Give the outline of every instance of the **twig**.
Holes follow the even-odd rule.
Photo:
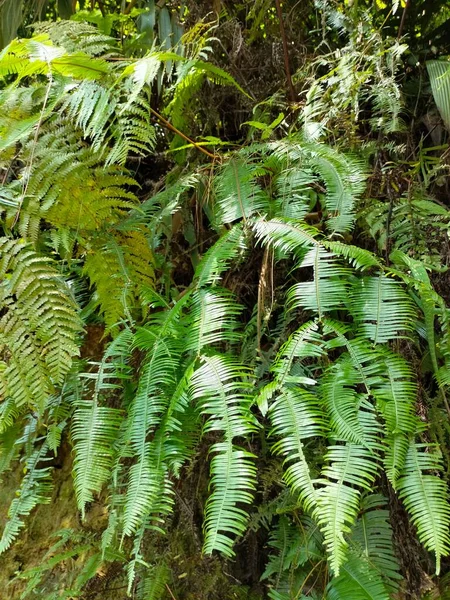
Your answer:
[[[280,2],[280,0],[275,0],[279,23],[281,38],[282,38],[284,59],[285,68],[288,85],[292,102],[296,102],[297,96],[293,84],[290,71],[290,66],[288,50],[286,35],[284,25],[282,12]]]
[[[172,600],[176,600],[176,599],[168,584],[165,584],[168,591],[172,599]]]
[[[129,14],[136,4],[137,2],[137,0],[131,0],[130,4],[127,6],[123,12],[124,15]]]
[[[104,0],[97,0],[97,3],[99,7],[100,11],[102,15],[102,17],[105,17],[106,15],[105,7],[103,1]]]
[[[211,153],[198,144],[178,129],[150,106],[150,112],[161,121],[164,125],[184,139],[186,141],[191,144],[197,149],[209,157],[209,158],[216,159],[217,157],[216,155]]]
[[[400,39],[402,35],[406,18],[407,12],[410,4],[410,0],[406,0],[405,3],[399,28],[397,36],[397,39]]]

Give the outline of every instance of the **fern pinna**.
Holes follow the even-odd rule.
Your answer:
[[[115,41],[101,38],[83,54],[53,43],[45,33],[29,41],[15,41],[0,54],[0,72],[8,84],[0,91],[0,105],[15,110],[2,118],[1,161],[14,167],[0,194],[3,236],[0,240],[1,358],[0,467],[5,470],[19,458],[27,467],[17,498],[12,501],[0,545],[4,552],[15,539],[31,509],[51,499],[51,458],[66,435],[72,442],[75,498],[84,519],[92,502],[107,490],[108,525],[81,581],[83,585],[103,560],[128,560],[128,591],[134,590],[136,574],[146,565],[150,580],[140,579],[137,587],[150,598],[163,594],[169,575],[167,563],[146,564],[146,540],[168,527],[177,497],[177,481],[204,449],[209,461],[209,492],[203,506],[203,551],[233,558],[236,543],[256,521],[269,527],[269,561],[263,576],[271,599],[299,598],[306,592],[311,572],[316,572],[321,597],[384,600],[393,597],[401,582],[385,494],[398,495],[408,513],[421,543],[434,557],[436,574],[449,551],[450,512],[441,456],[416,410],[419,393],[413,357],[428,352],[439,393],[435,409],[442,412],[449,381],[448,312],[441,297],[434,291],[425,269],[397,247],[389,265],[367,250],[351,244],[357,213],[356,202],[365,189],[365,175],[362,161],[297,133],[278,141],[250,145],[184,174],[140,204],[136,182],[126,168],[127,160],[155,148],[158,130],[150,122],[152,86],[169,61],[177,64],[168,112],[178,120],[204,76],[218,83],[233,84],[232,78],[197,57],[189,60],[168,52],[154,52],[133,62],[109,61]],[[174,213],[189,221],[191,203],[209,224],[213,242],[204,251],[187,286],[177,288],[169,258]],[[104,322],[111,340],[101,359],[78,363],[83,325]],[[266,460],[275,461],[281,473],[274,498],[255,512]],[[257,294],[241,292],[235,274],[247,268],[258,272]],[[22,102],[29,85],[36,91],[34,102]]]

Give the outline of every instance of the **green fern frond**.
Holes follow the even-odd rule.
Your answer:
[[[162,600],[167,590],[166,585],[168,583],[170,575],[170,568],[164,563],[163,563],[151,568],[148,573],[146,573],[138,587],[138,594],[137,596],[138,600]]]
[[[351,229],[355,218],[354,206],[357,199],[363,192],[365,187],[365,177],[363,164],[355,158],[337,152],[328,145],[307,143],[303,147],[305,152],[308,156],[308,161],[311,169],[317,172],[326,185],[325,204],[324,208],[327,212],[327,229],[333,233],[343,233]]]
[[[118,53],[117,40],[100,32],[99,29],[85,22],[70,20],[63,20],[54,22],[41,22],[33,24],[33,29],[38,34],[46,34],[55,46],[62,46],[69,53],[77,52],[81,48],[83,52],[90,56],[108,55],[108,57]]]
[[[215,443],[210,450],[214,454],[211,464],[211,482],[212,492],[208,500],[205,510],[204,533],[205,531],[204,552],[208,554],[218,550],[227,556],[233,556],[233,536],[241,536],[246,529],[247,513],[241,506],[249,505],[252,501],[256,482],[256,468],[251,453],[235,446],[233,442],[236,437],[244,438],[256,430],[256,422],[249,410],[252,400],[247,391],[248,387],[244,380],[248,378],[249,373],[231,357],[217,354],[211,357],[202,357],[201,364],[191,377],[191,393],[193,400],[198,403],[202,413],[208,416],[205,426],[205,431],[223,431],[224,441]]]
[[[49,503],[51,499],[52,483],[51,477],[52,467],[41,466],[43,462],[51,460],[48,456],[48,447],[45,441],[40,447],[33,451],[31,455],[26,458],[24,470],[25,474],[20,487],[8,510],[8,520],[4,528],[0,542],[0,554],[7,550],[24,526],[23,517],[28,516],[33,509],[38,504]]]
[[[310,468],[305,456],[304,441],[312,437],[320,437],[324,435],[326,428],[323,412],[317,397],[309,391],[294,388],[281,391],[270,407],[268,412],[272,427],[269,435],[281,438],[274,444],[272,449],[274,453],[281,454],[286,457],[284,463],[287,467],[283,477],[287,484],[297,493],[307,509],[311,509],[317,501],[317,495],[311,475]]]
[[[411,517],[412,523],[416,526],[418,538],[425,547],[436,554],[436,574],[440,573],[441,559],[450,553],[450,538],[449,534],[450,520],[450,511],[447,486],[437,473],[442,470],[440,453],[436,450],[430,449],[426,445],[411,443],[407,453],[405,466],[397,485],[399,495]]]
[[[352,287],[350,293],[350,310],[358,327],[358,333],[376,343],[383,343],[396,338],[401,334],[412,330],[414,320],[416,315],[411,301],[399,282],[383,275],[376,277],[365,277],[357,281]]]
[[[261,173],[261,167],[247,162],[236,156],[227,162],[215,179],[215,188],[216,218],[220,224],[231,223],[239,219],[247,219],[254,214],[268,212],[269,206],[269,199],[266,192],[261,188],[256,179]]]
[[[360,506],[361,490],[370,490],[378,469],[376,458],[372,451],[363,446],[348,443],[329,447],[325,459],[328,464],[323,470],[322,476],[327,478],[318,480],[324,486],[317,490],[318,497],[317,506],[314,511],[314,516],[319,525],[324,536],[324,542],[328,552],[330,565],[336,577],[347,558],[348,543],[345,538],[345,534],[349,533],[356,519]]]
[[[283,344],[273,363],[271,370],[275,375],[276,388],[280,388],[286,384],[305,384],[314,385],[315,381],[299,373],[299,367],[301,370],[301,359],[310,358],[317,358],[323,355],[322,337],[318,330],[318,325],[316,321],[309,321],[303,325],[289,336],[288,340]]]
[[[352,366],[346,361],[340,361],[328,369],[321,380],[319,393],[328,413],[329,424],[334,436],[339,440],[359,444],[364,446],[367,444],[362,425],[359,421],[360,398],[354,388],[357,381],[357,375]]]
[[[220,343],[237,341],[239,337],[237,330],[237,317],[241,312],[241,308],[236,302],[232,294],[226,290],[212,288],[196,290],[192,295],[190,301],[190,325],[185,342],[185,349],[199,354],[204,346]]]
[[[393,542],[393,532],[389,520],[389,512],[386,508],[387,502],[385,498],[379,494],[372,494],[362,498],[361,505],[361,514],[352,530],[349,540],[350,549],[352,556],[357,555],[361,562],[367,562],[373,576],[375,570],[380,575],[387,589],[391,593],[395,591],[401,578],[398,560],[395,553]]]
[[[242,259],[245,255],[247,249],[246,240],[246,233],[243,229],[241,223],[238,223],[226,233],[207,251],[197,268],[195,273],[195,277],[198,287],[212,286],[213,287],[219,284],[221,278],[221,274],[228,269],[230,263]]]
[[[128,369],[126,361],[130,353],[132,338],[131,332],[125,329],[110,345],[101,363],[97,365],[97,372],[84,373],[84,377],[93,381],[93,392],[91,400],[78,400],[73,417],[71,434],[73,442],[75,455],[73,471],[76,496],[78,505],[84,518],[86,504],[92,501],[95,493],[100,491],[110,472],[114,455],[114,449],[113,445],[116,440],[123,417],[121,410],[99,405],[105,393],[119,387],[118,381],[128,378]]]
[[[144,521],[154,506],[155,502],[164,492],[164,483],[166,472],[161,444],[164,444],[165,439],[148,442],[148,435],[159,426],[167,409],[170,397],[174,392],[181,360],[182,343],[174,335],[178,318],[177,311],[173,310],[168,313],[165,321],[157,327],[148,327],[137,333],[135,341],[138,347],[145,348],[147,353],[143,361],[137,390],[129,408],[126,438],[138,462],[131,467],[124,509],[123,526],[123,536],[132,535]]]
[[[348,281],[350,272],[348,268],[342,266],[337,262],[333,253],[329,253],[322,246],[317,246],[308,252],[299,265],[300,268],[313,268],[313,281],[296,284],[289,291],[287,297],[288,303],[291,309],[299,307],[312,311],[318,315],[321,321],[325,313],[341,308],[346,304],[349,287]]]
[[[307,249],[319,246],[319,241],[315,239],[319,231],[301,222],[276,218],[269,220],[259,219],[255,221],[253,226],[258,242],[265,245],[270,245],[284,253],[292,254],[303,256]]]
[[[353,600],[390,600],[391,596],[386,588],[380,575],[372,570],[370,565],[363,561],[357,556],[352,555],[341,568],[339,576],[335,577],[331,580],[327,590],[327,597],[331,600],[347,600],[350,598]]]
[[[30,245],[12,239],[0,238],[0,277],[2,281],[0,288],[0,304],[3,314],[0,320],[0,344],[3,350],[8,349],[9,357],[4,368],[0,370],[0,388],[3,395],[11,397],[18,407],[26,403],[42,411],[46,401],[54,386],[62,383],[63,377],[70,369],[72,358],[78,354],[77,338],[81,327],[75,303],[67,286],[48,258],[40,257]]]

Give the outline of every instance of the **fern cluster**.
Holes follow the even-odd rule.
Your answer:
[[[152,94],[168,63],[177,64],[167,114],[181,130],[184,116],[203,80],[236,85],[230,76],[205,61],[202,51],[185,59],[168,51],[153,51],[138,60],[122,61],[112,40],[83,24],[75,46],[64,23],[29,40],[15,41],[0,54],[0,106],[9,110],[0,120],[0,163],[6,174],[0,197],[3,236],[0,240],[0,439],[2,471],[21,457],[26,470],[18,495],[11,503],[0,546],[4,552],[16,538],[32,508],[51,499],[50,453],[56,453],[65,435],[72,441],[75,498],[83,520],[102,491],[107,488],[108,523],[100,540],[88,540],[89,558],[70,592],[76,595],[105,561],[126,561],[129,594],[144,565],[152,577],[137,582],[141,597],[161,597],[169,577],[166,563],[146,564],[145,541],[167,528],[176,500],[176,484],[197,452],[206,451],[209,464],[209,492],[203,508],[203,553],[234,557],[236,543],[257,520],[269,528],[270,559],[263,576],[274,600],[305,596],[315,571],[321,598],[389,600],[397,592],[400,580],[385,494],[386,488],[402,502],[424,548],[434,556],[436,574],[450,551],[450,511],[440,449],[415,409],[419,398],[416,356],[429,356],[434,410],[442,415],[450,382],[450,312],[433,287],[425,266],[413,255],[409,238],[403,235],[401,206],[389,214],[393,244],[389,264],[368,250],[351,244],[367,174],[363,161],[320,141],[308,130],[244,147],[187,172],[140,204],[129,160],[153,151],[160,133],[150,119]],[[181,292],[176,283],[169,248],[176,215],[187,219],[195,204],[196,227],[207,221],[212,235],[206,246],[191,248],[195,272]],[[90,320],[105,322],[110,340],[102,357],[88,363],[73,362],[79,353],[82,326]],[[281,473],[269,501],[258,516],[253,506],[262,486],[263,445]],[[85,546],[83,539],[65,554],[47,557],[44,567],[27,573],[30,591],[40,583],[43,572]],[[241,268],[257,273],[257,292],[243,293],[234,281]],[[378,206],[365,216],[378,240]],[[344,55],[336,68],[352,77]],[[346,85],[344,77],[329,85]],[[419,204],[429,217],[430,205]],[[31,88],[32,100],[22,101]]]

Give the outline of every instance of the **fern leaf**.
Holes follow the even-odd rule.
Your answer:
[[[260,173],[260,167],[256,167],[251,164],[237,157],[231,159],[223,168],[220,174],[215,177],[215,196],[217,204],[217,216],[219,223],[231,223],[239,219],[247,219],[255,213],[268,211],[268,196],[257,183],[256,178]]]
[[[385,276],[381,275],[377,277],[365,277],[361,279],[353,286],[350,294],[351,302],[350,309],[359,327],[359,333],[376,343],[384,343],[399,336],[403,332],[411,331],[415,315],[412,304],[407,295],[398,282]]]
[[[339,265],[336,261],[333,254],[328,252],[319,245],[308,252],[300,264],[300,268],[313,267],[313,281],[294,285],[288,292],[288,302],[291,308],[301,307],[314,312],[322,319],[325,313],[342,307],[345,303],[348,293],[348,280],[349,270]]]
[[[49,503],[51,499],[52,482],[51,479],[52,467],[43,467],[41,463],[52,459],[47,457],[48,449],[46,442],[45,442],[26,459],[24,468],[25,474],[18,492],[17,496],[12,502],[8,511],[8,520],[4,528],[0,542],[0,554],[6,551],[10,546],[25,524],[23,518],[29,514],[37,504]]]
[[[436,553],[436,574],[440,573],[441,559],[450,553],[450,539],[449,535],[450,519],[450,507],[448,501],[448,493],[446,484],[436,473],[442,470],[440,454],[436,451],[431,451],[424,445],[411,443],[407,453],[405,466],[397,485],[399,495],[411,517],[412,523],[416,526],[419,539],[425,548]]]
[[[287,484],[297,493],[307,509],[311,509],[317,500],[317,495],[311,475],[309,466],[305,456],[304,441],[309,438],[323,436],[325,428],[324,416],[317,398],[311,393],[305,390],[287,389],[281,392],[269,409],[269,415],[272,426],[270,435],[282,438],[272,446],[275,453],[284,455],[287,467],[283,477]]]
[[[100,491],[110,472],[114,455],[114,446],[122,420],[122,411],[118,409],[100,405],[101,395],[107,391],[118,387],[117,380],[126,379],[128,375],[125,360],[129,354],[132,339],[129,330],[124,330],[109,347],[96,373],[87,373],[83,375],[87,378],[95,381],[92,400],[81,400],[77,403],[72,422],[72,437],[75,455],[73,471],[74,475],[74,484],[78,505],[84,518],[86,504],[92,501],[94,493]]]
[[[211,464],[211,480],[212,492],[205,509],[205,535],[204,550],[208,555],[217,549],[227,556],[233,556],[233,536],[241,536],[246,529],[247,512],[237,505],[248,505],[252,502],[255,485],[256,469],[253,462],[253,455],[249,452],[234,446],[233,441],[236,437],[246,437],[256,429],[256,423],[249,410],[252,399],[245,391],[246,385],[243,380],[249,374],[231,357],[217,355],[210,357],[203,357],[201,365],[194,373],[191,380],[191,392],[193,399],[199,402],[201,411],[209,417],[205,425],[205,431],[223,431],[224,441],[215,443],[211,450],[214,454]]]
[[[206,346],[217,343],[238,341],[237,324],[236,317],[240,314],[241,308],[228,291],[213,288],[196,290],[191,297],[190,310],[190,325],[185,342],[185,350],[199,352]]]
[[[280,219],[265,220],[261,219],[256,220],[253,226],[258,241],[265,245],[271,245],[275,248],[280,250],[284,253],[293,253],[297,255],[303,256],[307,248],[318,247],[319,243],[316,238],[318,231],[300,222]]]
[[[322,474],[328,480],[318,480],[325,485],[318,492],[318,499],[317,506],[314,511],[314,516],[324,535],[325,545],[329,554],[329,560],[335,576],[339,575],[341,567],[345,563],[348,544],[344,537],[349,531],[356,519],[359,510],[361,491],[365,489],[369,490],[375,478],[378,468],[373,452],[362,446],[348,443],[343,445],[329,447],[325,460],[328,464],[324,469]]]

